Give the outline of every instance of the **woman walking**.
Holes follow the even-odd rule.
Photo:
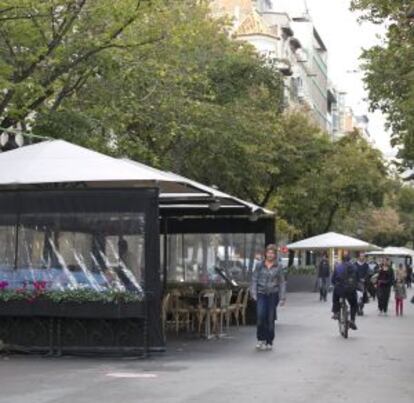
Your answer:
[[[394,274],[392,269],[390,265],[389,259],[386,259],[380,266],[377,279],[377,293],[379,314],[382,315],[382,314],[386,315],[387,314],[391,288],[394,282]]]
[[[406,271],[402,264],[399,264],[399,268],[397,270],[395,278],[394,290],[395,294],[396,312],[396,316],[403,316],[403,300],[407,298],[406,289]]]
[[[413,271],[412,266],[411,264],[407,264],[406,269],[406,282],[407,288],[411,288],[412,281],[412,277]]]
[[[318,281],[320,297],[320,301],[327,301],[328,287],[329,280],[331,272],[331,271],[328,259],[328,254],[324,253],[318,267]]]
[[[257,303],[257,343],[256,348],[262,350],[271,350],[275,334],[275,324],[276,308],[279,302],[282,306],[285,301],[285,281],[283,269],[277,262],[277,246],[271,244],[266,247],[265,254],[265,260],[257,264],[252,276],[251,293],[252,297]]]

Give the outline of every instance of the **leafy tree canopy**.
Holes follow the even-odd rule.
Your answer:
[[[378,24],[385,24],[387,31],[383,43],[363,51],[362,56],[363,68],[365,72],[365,82],[369,92],[369,97],[372,109],[382,111],[387,117],[388,125],[392,132],[392,144],[400,146],[398,156],[402,161],[401,170],[414,167],[414,18],[408,18],[414,7],[412,0],[352,0],[352,9],[362,12],[362,19]]]

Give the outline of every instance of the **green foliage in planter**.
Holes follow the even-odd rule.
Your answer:
[[[91,302],[110,303],[129,303],[141,301],[143,300],[143,296],[136,293],[111,290],[100,292],[88,289],[82,289],[59,291],[46,291],[42,292],[25,290],[17,290],[5,289],[0,292],[0,302],[17,301],[26,301],[31,302],[39,300],[51,301],[57,303],[87,303]]]
[[[168,290],[179,289],[192,289],[197,290],[207,288],[211,288],[219,290],[222,289],[227,289],[230,287],[226,284],[228,283],[220,282],[221,283],[213,282],[209,282],[205,283],[199,282],[168,282],[167,284],[167,288]]]
[[[287,276],[294,275],[304,275],[315,276],[316,274],[316,267],[312,265],[313,266],[309,266],[299,267],[293,266],[286,269],[286,272]]]
[[[11,290],[2,290],[0,293],[0,302],[17,301],[31,301],[36,296],[34,292],[30,292],[26,290],[15,290],[9,289]]]

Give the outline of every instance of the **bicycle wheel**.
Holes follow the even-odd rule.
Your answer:
[[[342,308],[343,326],[343,331],[342,335],[344,338],[348,338],[349,320],[348,306],[347,305],[345,301],[344,300]]]
[[[338,323],[341,336],[345,338],[348,338],[348,309],[347,305],[345,301],[341,301],[341,305],[339,315]]]

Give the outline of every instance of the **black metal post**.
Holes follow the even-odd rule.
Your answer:
[[[265,233],[265,244],[267,245],[276,243],[275,224],[276,222],[274,217],[270,218],[266,218]]]
[[[166,216],[164,219],[164,235],[163,256],[163,286],[162,295],[164,296],[166,292],[167,288],[168,265],[168,261],[167,263],[168,257],[168,219]]]
[[[17,216],[17,218],[15,228],[15,246],[14,265],[14,270],[16,270],[18,265],[18,256],[19,246],[18,248],[19,240],[19,236],[20,218],[20,211],[18,211]]]

